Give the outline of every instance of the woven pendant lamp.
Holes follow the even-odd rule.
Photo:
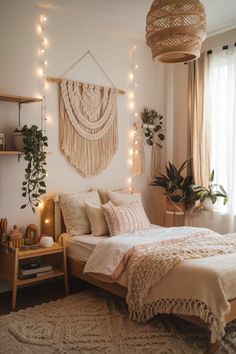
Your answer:
[[[199,0],[155,0],[150,9],[146,19],[146,41],[150,49],[151,47],[153,60],[165,63],[174,63],[192,61],[200,56],[201,46],[206,37],[206,17],[204,7]]]

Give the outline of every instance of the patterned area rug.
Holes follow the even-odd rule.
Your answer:
[[[69,297],[23,310],[0,317],[0,354],[44,354],[48,353],[71,354],[79,353],[84,354],[202,354],[209,344],[207,332],[172,316],[159,316],[145,324],[139,324],[129,321],[127,307],[122,300],[102,292],[90,292],[78,293]],[[236,353],[236,321],[229,326],[222,346],[218,353]]]

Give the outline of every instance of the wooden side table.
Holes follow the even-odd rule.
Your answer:
[[[183,217],[185,214],[185,204],[183,203],[172,203],[170,200],[166,199],[164,217],[164,226],[168,226],[166,224],[167,216],[168,214],[172,216],[172,222],[171,226],[175,226],[176,216],[182,215]]]
[[[11,282],[12,286],[12,310],[14,310],[16,306],[17,290],[19,286],[24,285],[29,285],[44,280],[55,278],[60,276],[64,277],[65,292],[67,296],[69,294],[68,279],[67,266],[66,251],[65,244],[59,245],[58,243],[54,243],[52,247],[46,248],[40,247],[36,249],[22,250],[16,248],[12,248],[4,244],[1,244],[0,263],[0,276],[5,279]],[[33,278],[25,279],[19,279],[18,274],[20,262],[23,260],[34,258],[35,257],[42,257],[48,264],[52,265],[52,273],[41,275],[37,277]]]

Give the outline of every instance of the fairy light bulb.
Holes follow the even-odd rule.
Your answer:
[[[44,223],[45,221],[45,224],[49,224],[50,222],[50,220],[49,219],[45,219]]]
[[[130,72],[129,77],[131,81],[134,79],[134,75],[133,72]]]

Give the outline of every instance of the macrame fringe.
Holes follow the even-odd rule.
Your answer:
[[[117,150],[118,146],[117,114],[116,107],[116,93],[112,93],[111,100],[107,92],[100,98],[98,93],[98,89],[92,90],[86,86],[84,88],[86,97],[83,105],[83,99],[79,91],[79,83],[67,82],[63,80],[60,93],[60,148],[72,166],[76,168],[82,177],[89,177],[96,176],[108,166]],[[96,111],[91,111],[95,100],[98,104]],[[89,99],[91,103],[90,111],[85,111],[89,106]],[[82,106],[80,107],[79,102],[81,102]],[[96,120],[101,115],[100,119]],[[76,102],[76,95],[78,99]]]
[[[72,166],[76,168],[83,177],[90,177],[99,175],[109,164],[117,150],[118,145],[117,119],[114,119],[112,126],[102,138],[97,140],[87,140],[82,138],[73,127],[65,110],[65,109],[62,97],[60,99],[60,146],[62,151]]]
[[[155,133],[154,131],[153,142],[152,150],[151,163],[151,177],[153,178],[157,177],[160,173],[161,169],[161,149],[157,144],[157,140],[158,140],[156,131]]]
[[[219,340],[224,336],[225,332],[224,330],[225,324],[224,322],[219,322],[210,309],[205,303],[199,300],[168,299],[161,299],[161,300],[151,303],[144,305],[140,311],[135,310],[131,307],[129,307],[129,315],[130,319],[139,323],[148,321],[150,319],[159,314],[170,314],[190,316],[195,316],[199,318],[208,325],[208,327],[211,332],[211,343],[215,343],[218,339]]]

